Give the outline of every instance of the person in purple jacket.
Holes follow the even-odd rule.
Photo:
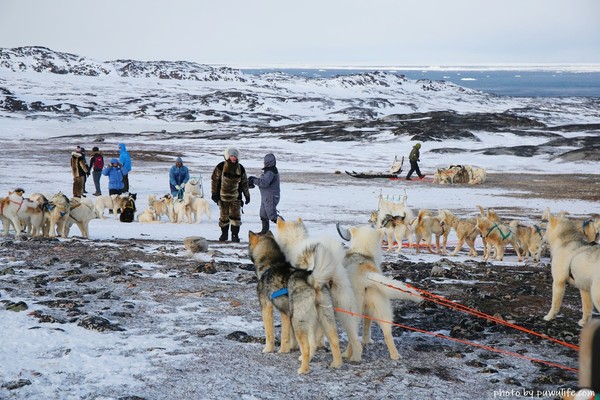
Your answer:
[[[264,156],[264,163],[263,172],[260,177],[250,176],[248,179],[249,183],[249,187],[258,187],[261,194],[260,218],[262,223],[262,230],[258,233],[265,234],[269,231],[269,221],[276,223],[278,216],[277,206],[280,200],[280,179],[276,163],[276,159],[274,155],[270,153]]]

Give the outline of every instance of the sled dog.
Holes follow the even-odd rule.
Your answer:
[[[202,215],[206,215],[209,222],[211,218],[210,205],[209,201],[201,197],[190,194],[186,192],[183,197],[185,202],[189,208],[190,215],[189,219],[189,223],[195,222],[200,223],[202,219]]]
[[[418,303],[423,299],[417,292],[409,288],[401,282],[385,277],[382,273],[380,266],[382,257],[381,242],[382,231],[373,228],[367,225],[349,228],[350,246],[344,257],[344,266],[348,274],[361,314],[374,318],[381,328],[391,359],[398,359],[399,355],[393,340],[391,324],[380,321],[393,321],[393,311],[390,299],[411,300]],[[363,318],[363,345],[372,344],[371,333],[371,318]]]
[[[263,352],[274,352],[274,332],[273,307],[277,308],[281,314],[282,328],[280,353],[288,353],[293,343],[292,336],[293,332],[301,350],[301,366],[297,371],[300,375],[309,372],[309,363],[315,352],[320,332],[324,332],[330,344],[333,358],[330,368],[341,367],[342,361],[333,305],[333,299],[329,284],[334,275],[335,263],[316,263],[313,270],[294,269],[286,259],[270,230],[267,234],[261,235],[249,231],[249,255],[254,264],[258,282],[257,290],[266,337],[266,342]],[[321,247],[320,243],[314,247]],[[306,251],[313,252],[312,248]]]
[[[71,204],[67,196],[60,192],[51,197],[49,202],[50,206],[50,227],[49,236],[54,237],[58,235],[62,237],[67,237],[66,229],[66,225],[69,217]]]
[[[125,209],[125,203],[129,197],[129,193],[122,194],[111,194],[110,196],[106,194],[101,196],[96,197],[95,206],[96,204],[96,212],[100,219],[104,219],[104,210],[107,209],[112,210],[113,214],[115,218],[119,218],[118,211]]]
[[[517,229],[516,225],[517,221],[513,221],[510,225],[506,225],[499,222],[494,222],[487,218],[483,217],[477,217],[477,228],[481,234],[486,240],[486,244],[487,248],[484,252],[484,261],[487,261],[491,253],[491,247],[495,247],[496,260],[502,261],[507,244],[511,244],[515,250],[518,257],[518,262],[522,261],[522,257],[517,243],[516,230]]]
[[[443,219],[447,231],[454,229],[458,238],[458,242],[452,254],[454,256],[456,256],[466,241],[469,248],[469,256],[473,257],[477,257],[477,251],[475,247],[475,241],[479,233],[476,227],[476,218],[460,218],[456,216],[448,210],[440,210],[440,215]]]
[[[203,194],[201,190],[201,178],[190,178],[184,187],[184,193],[186,194],[190,194],[194,196],[203,197]]]
[[[28,227],[30,232],[34,231],[36,234],[41,230],[43,223],[43,213],[41,208],[38,203],[22,197],[24,190],[20,189],[16,189],[13,191],[9,191],[8,196],[0,200],[0,214],[6,219],[3,219],[4,231],[4,236],[8,235],[9,228],[11,223],[15,229],[15,236],[20,237],[23,233],[23,225],[20,221],[24,221],[26,227]]]
[[[138,214],[137,218],[138,222],[143,223],[148,223],[159,222],[156,217],[155,211],[153,207],[152,206],[148,206],[143,212]]]
[[[166,215],[169,221],[169,222],[173,222],[172,198],[171,194],[167,194],[157,200],[155,195],[148,195],[148,205],[154,208],[157,220],[160,220],[163,215]]]
[[[583,327],[591,317],[593,309],[592,303],[600,312],[600,246],[586,242],[581,233],[579,224],[564,217],[557,217],[550,215],[548,223],[546,235],[549,245],[551,254],[552,290],[552,304],[550,310],[544,319],[548,321],[554,319],[558,313],[562,302],[567,282],[578,288],[580,292],[582,301],[582,317],[578,324]]]
[[[347,273],[343,265],[344,251],[340,241],[330,237],[310,238],[301,217],[294,221],[285,221],[280,217],[277,221],[277,241],[289,262],[296,268],[304,269],[325,268],[324,263],[330,263],[334,265],[326,267],[334,269],[334,275],[331,281],[331,290],[335,307],[353,313],[358,312],[358,305]],[[362,357],[362,350],[358,333],[360,319],[345,312],[337,311],[336,318],[341,322],[348,338],[348,347],[342,355],[352,361],[360,361]]]
[[[97,218],[96,210],[94,205],[84,199],[76,198],[72,198],[69,216],[64,229],[65,235],[64,237],[68,237],[70,229],[73,224],[76,224],[80,231],[83,238],[89,239],[89,222],[93,219]]]
[[[129,193],[126,197],[122,196],[119,196],[120,200],[124,198],[124,202],[120,204],[121,213],[119,218],[121,222],[129,223],[133,222],[135,215],[136,207],[135,202],[137,195],[134,193]]]
[[[443,219],[440,215],[436,216],[430,216],[428,210],[421,210],[416,220],[415,231],[416,252],[420,253],[420,243],[421,239],[425,239],[429,253],[434,253],[431,246],[431,238],[434,234],[436,242],[436,249],[438,254],[446,254],[446,245],[449,232],[445,227]],[[440,237],[443,236],[443,247],[440,246]]]
[[[398,246],[396,250],[397,254],[401,252],[403,239],[406,238],[409,242],[409,247],[412,247],[412,237],[410,233],[410,226],[406,220],[406,215],[396,215],[386,214],[380,221],[379,216],[379,212],[373,211],[369,220],[369,222],[376,224],[379,223],[378,228],[382,229],[388,245],[388,251],[392,251],[394,240]]]

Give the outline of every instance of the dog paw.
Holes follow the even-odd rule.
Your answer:
[[[298,374],[307,374],[309,372],[309,368],[308,367],[304,368],[305,367],[300,367],[297,371]]]
[[[578,325],[582,327],[585,326],[588,321],[588,319],[586,318],[582,318],[579,322],[578,320]]]
[[[340,360],[338,361],[334,360],[330,363],[329,368],[334,369],[340,368],[342,365],[342,361]]]
[[[264,353],[272,353],[274,350],[274,346],[268,345],[267,346],[266,345],[262,351]]]
[[[551,314],[547,314],[547,315],[543,317],[544,320],[549,321],[553,320],[555,316]]]

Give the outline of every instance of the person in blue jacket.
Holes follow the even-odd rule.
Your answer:
[[[184,191],[184,186],[190,179],[188,167],[184,166],[181,157],[177,157],[175,165],[172,166],[169,173],[170,185],[170,190],[173,198],[183,199]]]
[[[107,176],[109,181],[108,183],[109,195],[117,194],[120,195],[123,191],[124,185],[123,178],[123,174],[121,165],[118,159],[114,158],[111,161],[110,165],[105,166],[102,172],[102,175]]]
[[[123,183],[124,185],[122,190],[124,192],[122,193],[129,192],[129,181],[128,177],[129,173],[132,169],[131,158],[126,148],[125,144],[121,143],[119,146],[120,153],[119,157],[119,161],[121,165],[121,170],[123,174]]]
[[[250,187],[258,186],[261,194],[261,203],[259,215],[262,223],[262,230],[258,233],[265,234],[269,231],[269,221],[276,223],[278,216],[277,208],[280,198],[280,180],[278,170],[276,166],[276,159],[274,155],[270,153],[264,156],[264,163],[263,172],[260,177],[249,176],[248,181]]]

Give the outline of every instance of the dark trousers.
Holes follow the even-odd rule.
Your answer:
[[[422,177],[422,175],[419,168],[418,163],[417,161],[410,161],[411,168],[410,169],[406,177],[406,178],[410,178],[413,172],[416,172],[419,177]]]
[[[100,194],[101,194],[100,179],[102,175],[102,170],[93,170],[92,175],[93,173],[93,179],[95,187],[95,193]]]
[[[124,186],[122,190],[123,193],[128,192],[129,192],[129,184],[128,173],[126,176],[124,173],[123,178],[123,180]]]

